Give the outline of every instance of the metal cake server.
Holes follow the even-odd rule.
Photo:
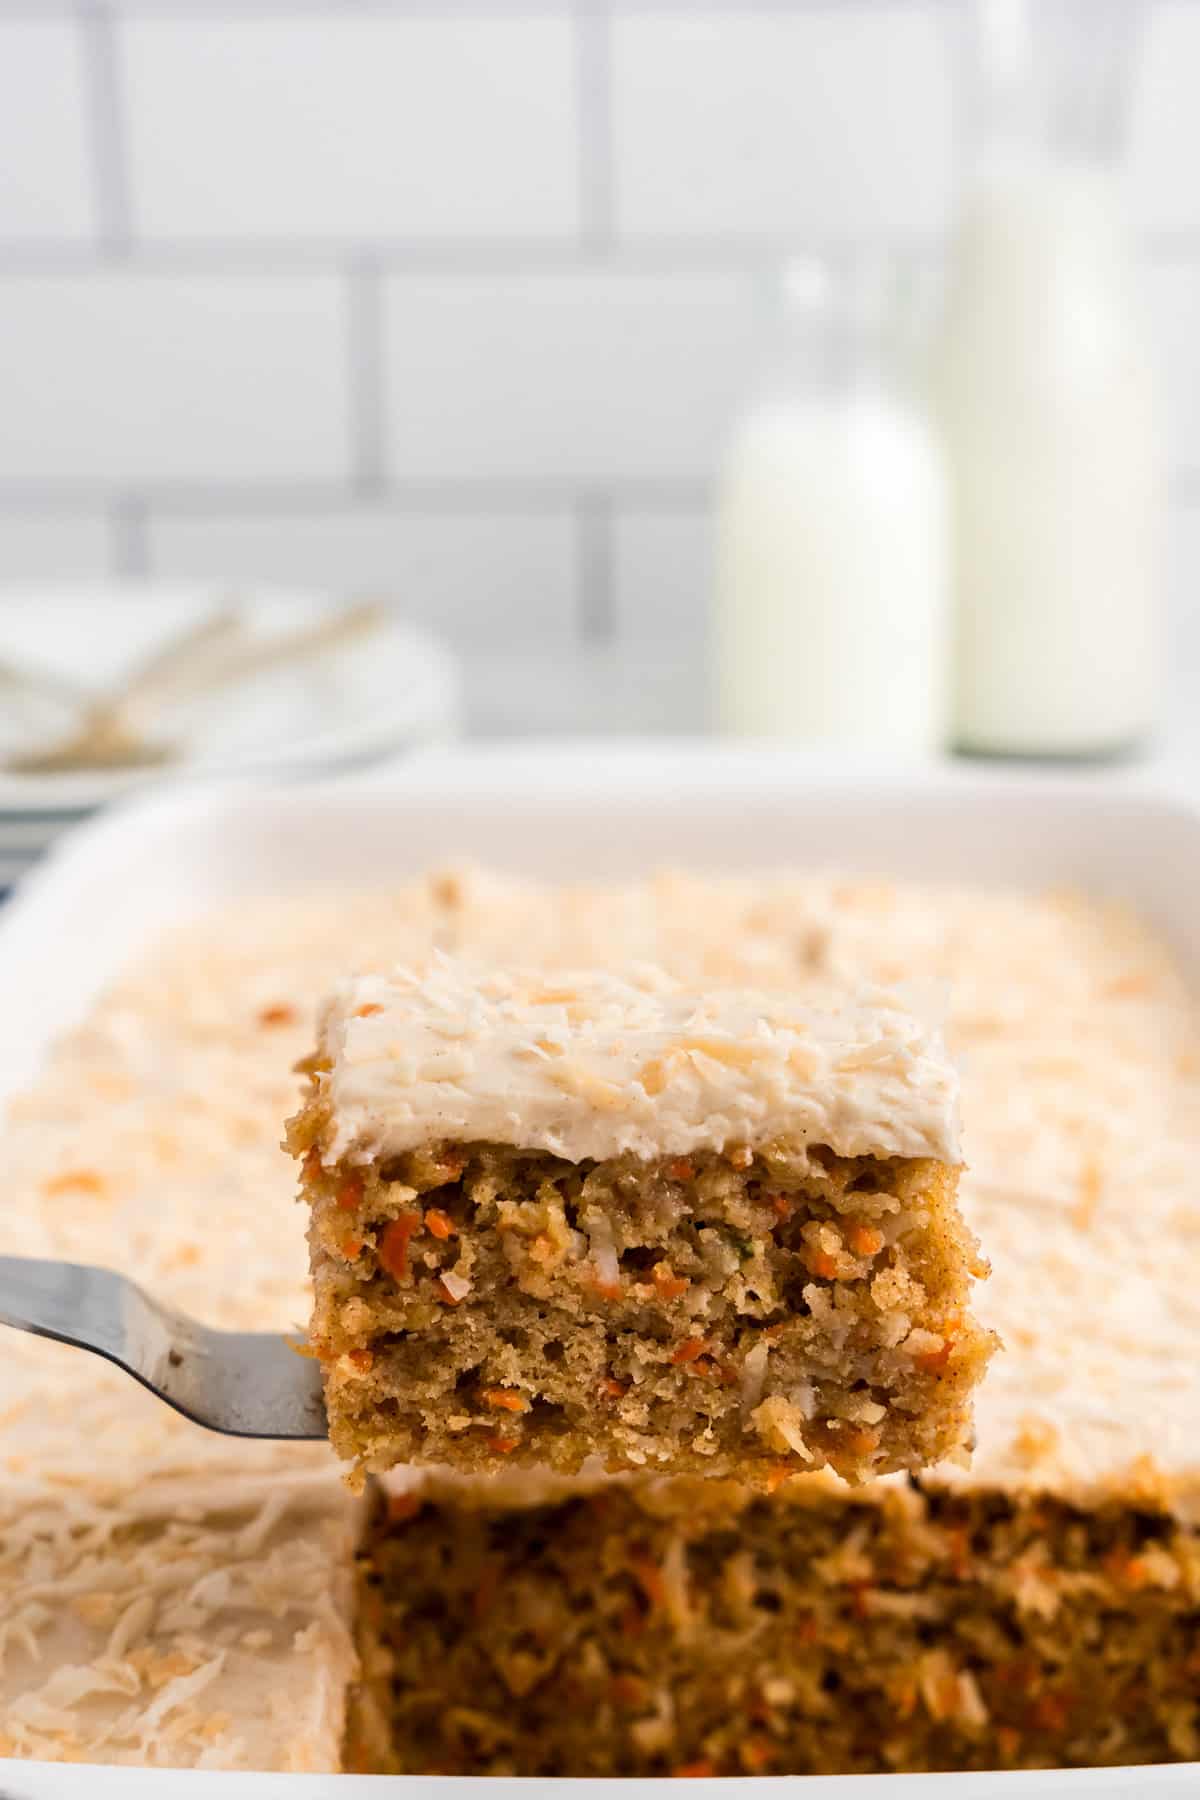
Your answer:
[[[182,1415],[204,1427],[227,1435],[277,1439],[324,1439],[327,1429],[319,1362],[298,1352],[283,1334],[226,1331],[207,1327],[152,1298],[126,1277],[104,1268],[0,1255],[0,1324],[90,1351],[114,1363]]]

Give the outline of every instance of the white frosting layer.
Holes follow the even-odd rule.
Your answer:
[[[630,1153],[642,1158],[765,1143],[777,1138],[827,1146],[841,1155],[922,1156],[958,1161],[957,1081],[940,1040],[892,992],[872,989],[819,1009],[788,995],[736,990],[689,991],[657,968],[637,967],[624,980],[605,973],[548,975],[530,971],[496,973],[440,955],[421,967],[364,975],[343,984],[325,1011],[321,1030],[333,1124],[324,1158],[366,1160],[411,1149],[434,1140],[483,1141],[548,1151],[575,1162]]]

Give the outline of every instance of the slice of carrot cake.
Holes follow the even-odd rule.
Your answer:
[[[486,1471],[515,1462],[575,1471],[592,1456],[615,1468],[746,1474],[829,1465],[851,1480],[932,1463],[970,1442],[970,1395],[994,1343],[966,1311],[971,1278],[983,1269],[957,1208],[957,1083],[937,1037],[883,989],[818,1010],[793,997],[737,991],[690,992],[657,970],[561,976],[488,972],[440,955],[422,966],[347,981],[325,1011],[307,1104],[290,1126],[290,1148],[302,1159],[316,1297],[310,1337],[325,1366],[331,1436],[338,1453],[369,1472],[408,1462]]]

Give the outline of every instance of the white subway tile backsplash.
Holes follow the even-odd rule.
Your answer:
[[[708,637],[711,526],[705,509],[660,511],[624,505],[612,515],[610,551],[615,619],[615,643],[550,648],[534,662],[506,651],[471,655],[466,672],[468,716],[474,729],[504,735],[528,732],[558,733],[690,734],[708,729],[711,719]]]
[[[853,5],[839,4],[770,9],[618,14],[613,29],[613,122],[618,225],[624,234],[851,240],[878,235],[926,237],[942,228],[949,202],[951,102],[943,7],[917,4]]]
[[[83,38],[78,21],[71,18],[0,19],[0,242],[86,241],[95,230],[94,200],[87,135],[88,116],[84,85]]]
[[[1196,103],[1196,80],[1200,62],[1200,8],[1191,0],[1158,0],[1154,6],[1144,8],[1145,40],[1131,71],[1133,81],[1127,171],[1132,214],[1139,227],[1150,232],[1170,234],[1200,231],[1200,110]]]
[[[0,589],[16,589],[23,584],[108,577],[113,571],[114,551],[113,534],[108,515],[98,509],[66,512],[0,512]],[[36,598],[36,586],[29,599]]]
[[[1167,560],[1168,654],[1163,742],[1173,744],[1195,760],[1200,759],[1200,710],[1195,702],[1200,683],[1200,504],[1180,504],[1172,507]]]
[[[127,96],[136,230],[147,238],[285,240],[564,236],[577,224],[574,66],[569,22],[561,18],[407,17],[344,9],[313,17],[129,18],[121,26],[122,76]]]
[[[579,645],[553,649],[537,660],[509,652],[479,655],[465,667],[466,713],[472,730],[491,735],[671,735],[701,732],[708,722],[703,693],[670,647]]]
[[[1176,505],[1172,510],[1168,562],[1168,594],[1173,645],[1177,654],[1171,659],[1177,668],[1180,664],[1191,675],[1200,677],[1200,503]]]
[[[751,285],[738,275],[659,274],[586,268],[558,273],[462,277],[392,276],[383,295],[385,385],[389,473],[409,478],[692,479],[705,476],[713,464],[726,422],[749,377],[758,314]]]
[[[937,248],[962,160],[952,129],[953,22],[967,0],[52,0],[0,0],[0,587],[125,570],[386,594],[462,652],[474,726],[499,731],[694,731],[708,723],[713,474],[727,424],[756,371],[760,278],[773,246]],[[1152,241],[1144,288],[1178,495],[1200,497],[1200,114],[1200,0],[1153,0],[1132,81],[1127,179],[1134,225]],[[1170,581],[1177,689],[1200,681],[1200,504],[1174,508]]]
[[[319,276],[178,275],[97,271],[93,273],[0,277],[0,480],[23,482],[166,483],[188,481],[343,480],[350,464],[344,290],[338,278]]]
[[[433,628],[465,651],[518,644],[538,653],[571,640],[576,611],[576,567],[573,519],[565,509],[534,513],[412,513],[391,508],[349,508],[333,511],[204,516],[156,513],[148,524],[149,572],[163,578],[223,578],[379,596],[396,602],[405,619]]]
[[[613,521],[613,577],[616,630],[619,641],[635,644],[674,644],[680,656],[698,669],[703,666],[706,654],[711,606],[713,532],[711,515],[707,509],[650,511],[638,506],[619,509]]]
[[[1173,472],[1200,475],[1200,337],[1197,333],[1197,321],[1200,317],[1200,262],[1173,261],[1155,264],[1143,271],[1144,315],[1152,349],[1156,354],[1158,380],[1170,465]]]
[[[713,536],[711,514],[706,510],[658,512],[626,507],[614,516],[612,558],[616,642],[641,680],[630,684],[643,695],[643,707],[658,707],[658,718],[645,721],[642,729],[687,732],[709,729],[712,721],[712,687],[710,633]]]

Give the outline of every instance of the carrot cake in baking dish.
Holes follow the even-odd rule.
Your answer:
[[[512,1461],[573,1471],[597,1456],[610,1468],[754,1475],[829,1465],[851,1481],[939,1461],[967,1445],[970,1395],[993,1345],[967,1312],[970,1282],[984,1267],[958,1212],[957,1082],[938,1040],[886,989],[815,1007],[793,996],[711,987],[699,994],[644,964],[629,975],[493,971],[442,955],[423,965],[347,980],[324,1012],[307,1103],[289,1130],[312,1215],[310,1240],[316,1296],[310,1337],[323,1361],[332,1443],[362,1471],[424,1463],[487,1471]]]
[[[850,1488],[825,1471],[750,1495],[718,1480],[569,1477],[386,1475],[355,1501],[327,1447],[228,1443],[191,1428],[91,1358],[7,1334],[0,1369],[0,1744],[5,1755],[254,1768],[680,1773],[1053,1765],[1200,1757],[1200,1313],[1195,1292],[1200,1239],[1200,1014],[1168,950],[1120,906],[1076,898],[807,876],[728,880],[674,876],[584,892],[452,870],[395,892],[246,903],[149,950],[65,1041],[7,1119],[4,1251],[112,1263],[212,1323],[294,1326],[310,1307],[291,1162],[276,1145],[298,1089],[290,1066],[312,1048],[316,1003],[352,968],[386,970],[440,950],[490,965],[562,969],[656,963],[682,983],[799,992],[815,1006],[852,984],[934,981],[949,991],[948,1044],[961,1065],[964,1155],[959,1204],[993,1263],[976,1310],[1005,1339],[978,1392],[974,1459]]]

